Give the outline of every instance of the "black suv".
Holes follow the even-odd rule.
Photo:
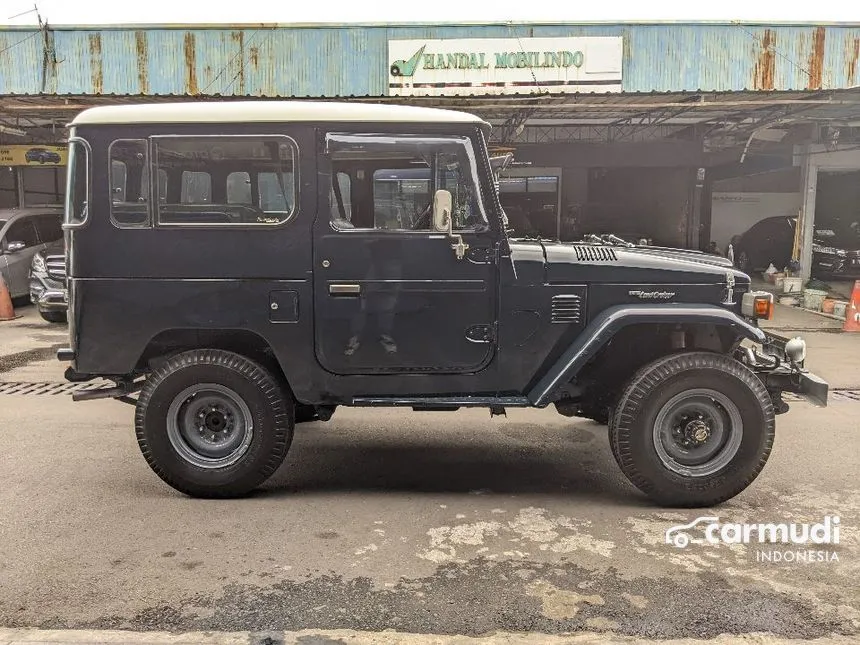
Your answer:
[[[624,475],[660,504],[706,506],[731,498],[749,485],[764,467],[775,437],[774,416],[789,409],[781,394],[791,390],[826,405],[828,385],[803,369],[805,342],[768,336],[756,324],[772,314],[772,295],[750,292],[750,279],[724,259],[702,253],[632,245],[608,236],[564,244],[510,236],[486,142],[490,126],[475,116],[454,111],[370,104],[252,101],[98,107],[82,112],[72,123],[67,211],[70,347],[59,352],[71,381],[110,378],[116,386],[76,394],[77,400],[110,397],[135,405],[136,438],[147,462],[166,483],[192,496],[221,497],[244,495],[265,481],[285,459],[296,422],[329,419],[338,406],[397,406],[419,411],[452,411],[481,406],[496,415],[511,407],[554,407],[565,416],[583,415],[607,423],[611,449]]]
[[[758,269],[766,269],[771,262],[779,271],[788,266],[791,260],[797,222],[797,217],[777,216],[761,220],[748,229],[744,234],[735,239],[735,256],[738,269],[749,272]],[[833,229],[817,228],[814,233],[812,253],[811,276],[823,279],[860,277],[860,238],[857,227],[852,226],[840,236]],[[836,240],[853,240],[853,244],[843,247]]]

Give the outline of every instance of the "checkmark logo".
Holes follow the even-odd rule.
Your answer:
[[[392,76],[397,76],[412,77],[414,74],[423,53],[426,47],[426,45],[420,48],[412,57],[407,60],[399,60],[394,62],[391,66],[390,71]]]

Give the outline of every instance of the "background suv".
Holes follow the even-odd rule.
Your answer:
[[[66,322],[67,317],[66,274],[65,248],[63,239],[47,245],[33,256],[30,272],[30,299],[37,307],[43,319],[50,322]]]
[[[738,238],[734,248],[737,267],[747,273],[760,269],[766,269],[771,262],[779,271],[787,266],[791,259],[797,217],[776,216],[764,219],[756,223]],[[811,276],[819,278],[860,277],[860,237],[856,232],[856,227],[850,227],[840,236],[832,229],[816,229],[814,234]]]
[[[50,206],[8,210],[0,210],[0,271],[13,300],[32,298],[30,271],[35,255],[52,243],[62,241],[63,235],[61,226],[62,208]]]

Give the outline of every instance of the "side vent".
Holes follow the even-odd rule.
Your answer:
[[[592,262],[603,261],[617,261],[616,252],[611,247],[576,245],[574,247],[578,261],[588,261]]]
[[[580,295],[567,294],[553,296],[551,303],[551,323],[563,323],[568,324],[581,322],[582,316],[582,299]]]

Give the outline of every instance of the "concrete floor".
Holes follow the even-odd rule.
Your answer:
[[[331,422],[300,425],[288,460],[260,492],[245,500],[205,501],[188,499],[162,484],[141,458],[132,429],[132,407],[113,401],[73,403],[69,396],[0,396],[0,626],[15,627],[175,630],[392,629],[407,632],[478,635],[498,630],[552,634],[586,630],[648,639],[767,633],[788,639],[860,632],[860,402],[838,397],[826,410],[799,403],[778,419],[775,449],[762,475],[741,495],[717,508],[686,511],[656,508],[623,479],[608,449],[605,426],[559,416],[552,410],[510,410],[507,417],[490,419],[488,412],[415,413],[398,410],[338,410]],[[771,545],[691,545],[683,550],[664,543],[665,530],[707,514],[726,522],[819,522],[826,513],[841,516],[841,543],[826,546],[825,562],[761,562]],[[59,381],[63,368],[46,349],[64,343],[63,330],[26,317],[0,329],[0,348],[29,346],[0,365],[1,380]],[[810,366],[847,387],[860,388],[860,334],[810,333]]]

